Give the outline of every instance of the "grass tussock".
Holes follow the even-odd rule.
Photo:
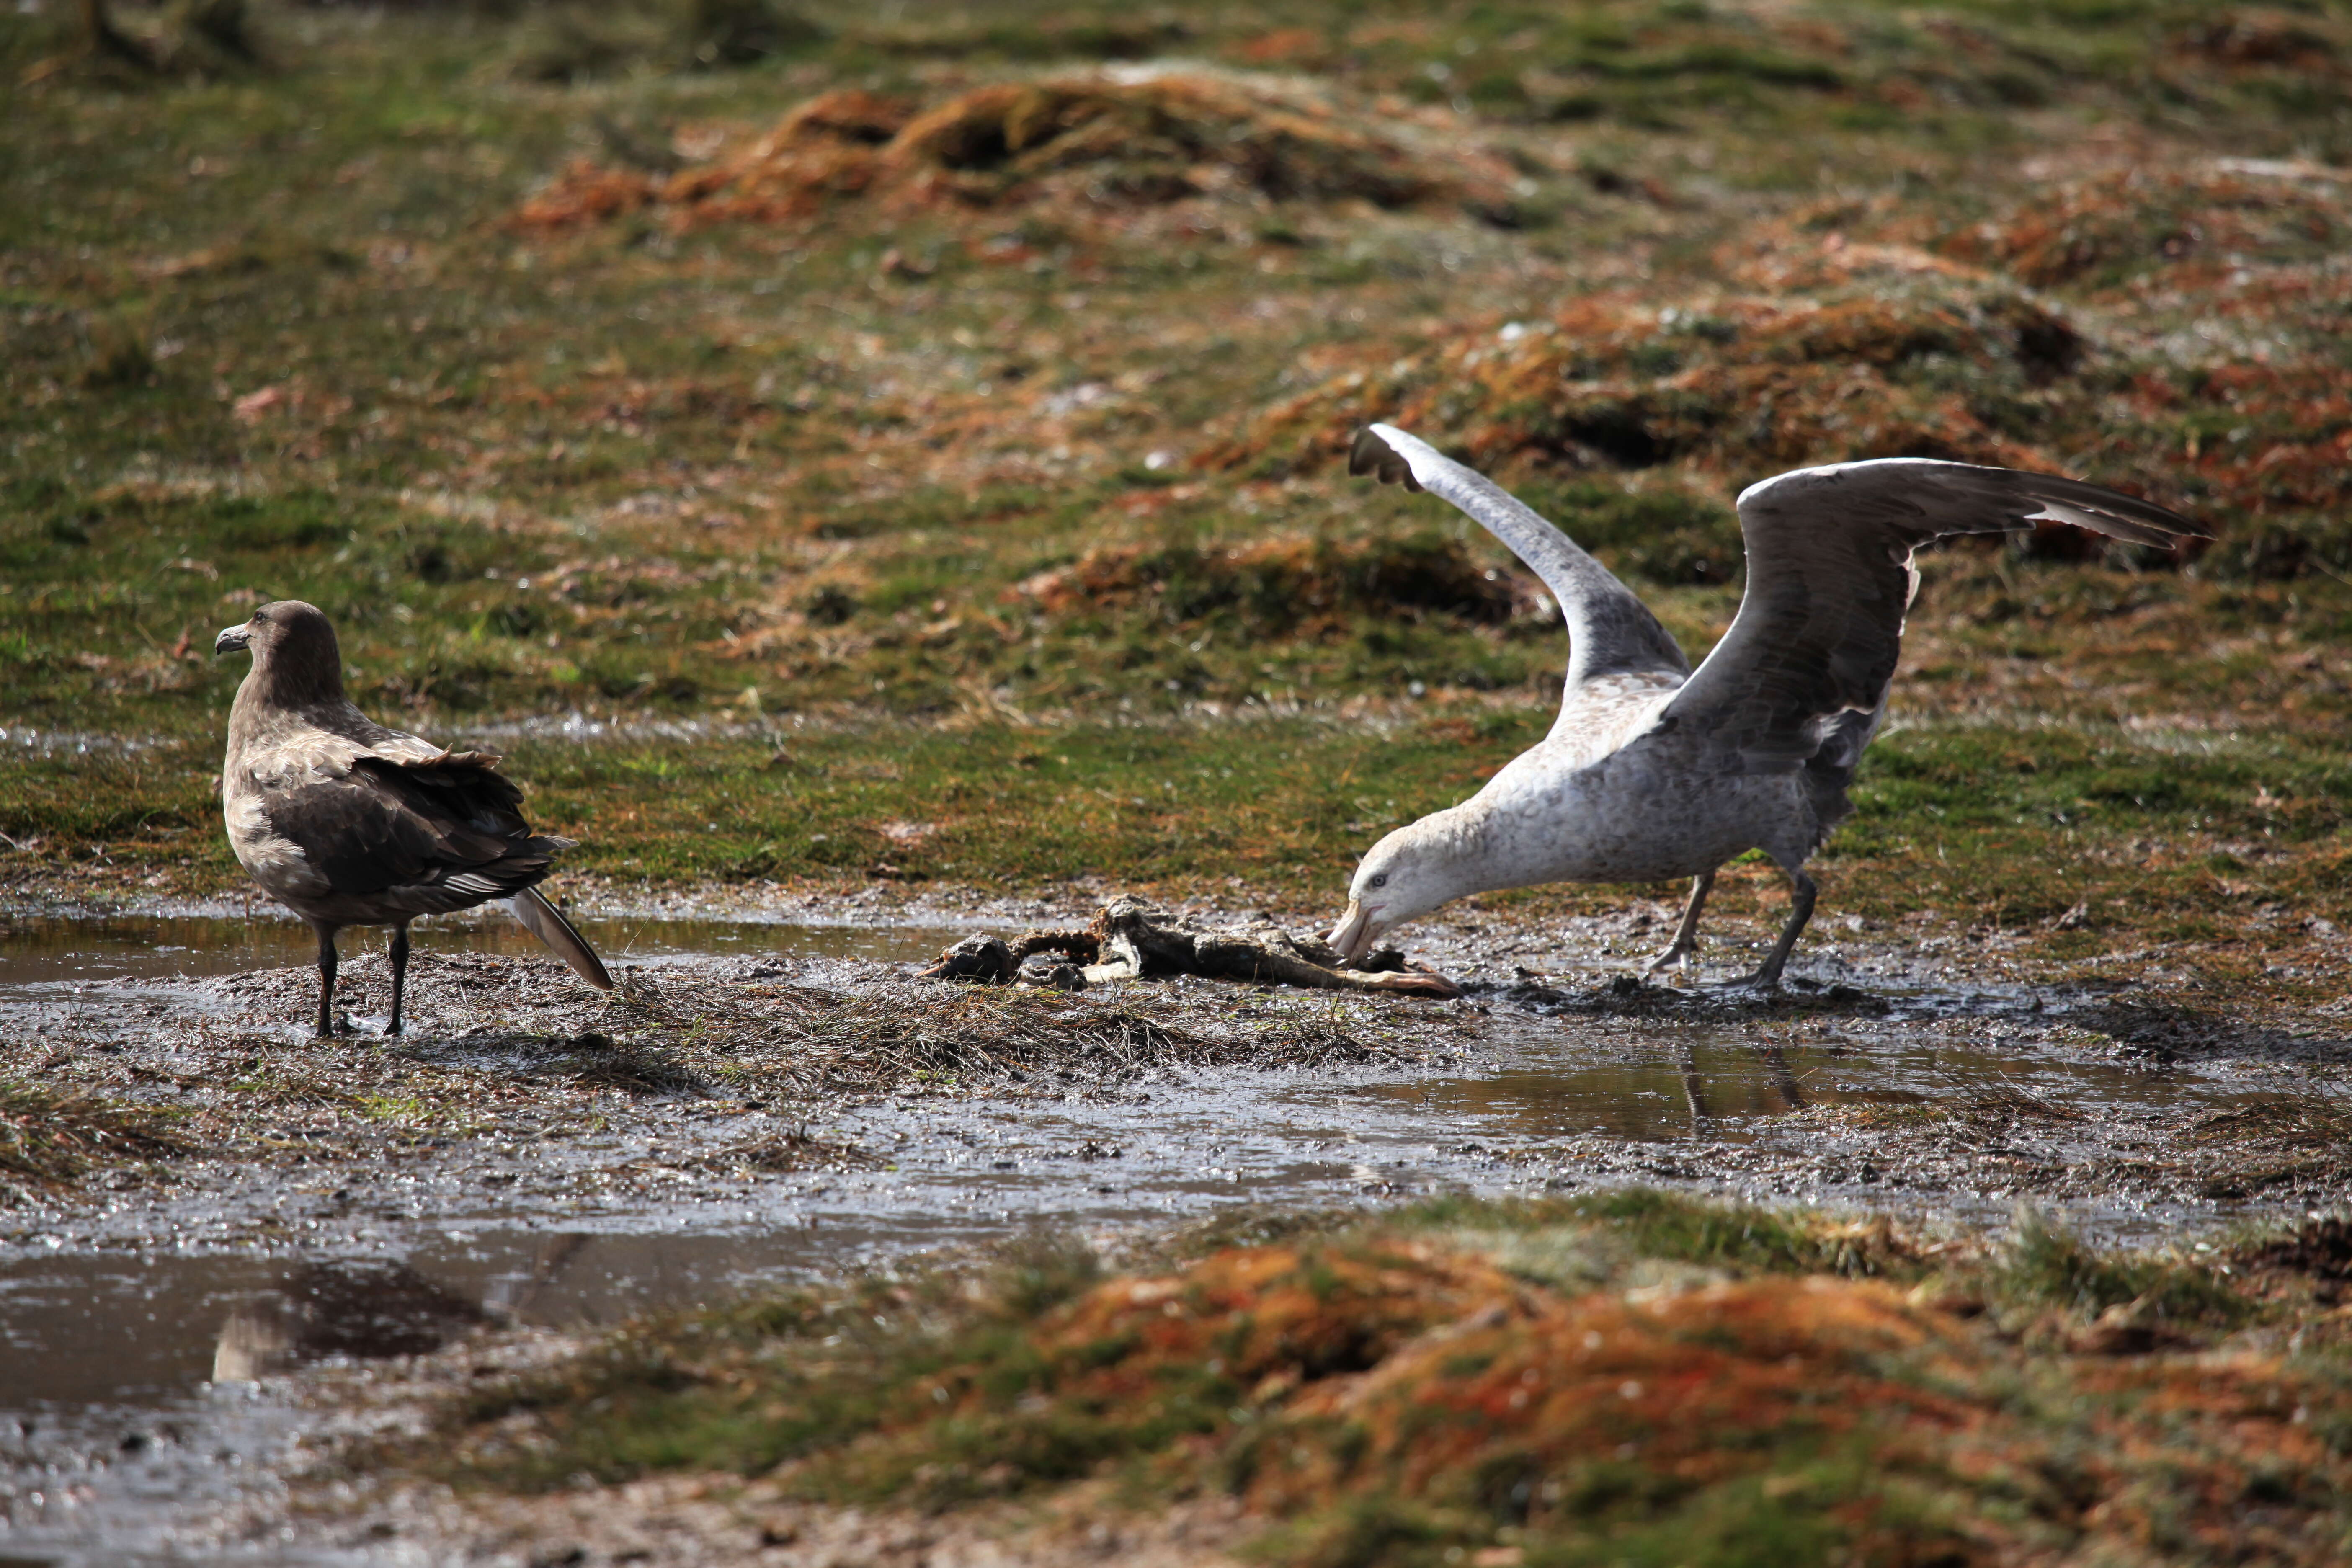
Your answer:
[[[874,195],[898,209],[1159,205],[1224,191],[1276,201],[1355,199],[1401,208],[1440,194],[1499,203],[1503,170],[1443,163],[1410,151],[1364,113],[1346,113],[1321,98],[1237,78],[1166,71],[990,85],[927,104],[883,98],[861,89],[840,89],[796,105],[772,131],[737,152],[657,180],[641,172],[578,163],[518,210],[524,227],[562,228],[651,208],[678,224],[808,220],[839,198]]]
[[[1934,365],[1987,373],[2019,388],[2065,371],[2082,352],[2072,325],[2012,292],[1940,279],[1906,288],[1860,288],[1824,300],[1724,296],[1661,306],[1629,295],[1580,298],[1545,320],[1454,336],[1432,354],[1377,376],[1352,371],[1254,420],[1247,438],[1206,455],[1217,466],[1308,465],[1339,453],[1355,429],[1389,410],[1405,426],[1445,429],[1478,462],[1491,466],[1533,456],[1580,468],[1641,469],[1687,458],[1713,470],[1769,471],[1822,457],[1937,456],[2013,465],[2021,451],[1996,430],[1967,423],[1968,407],[1918,372]]]
[[[2237,1528],[2246,1487],[2263,1489],[2263,1563],[2324,1563],[2340,1542],[2352,1393],[2332,1350],[2284,1360],[2224,1338],[2238,1323],[2292,1311],[2241,1292],[2242,1270],[2098,1250],[2028,1218],[2005,1254],[1967,1258],[1876,1228],[1637,1193],[1557,1205],[1446,1203],[1368,1221],[1330,1218],[1120,1274],[1084,1249],[1033,1238],[990,1273],[881,1280],[635,1329],[567,1367],[474,1394],[450,1414],[433,1464],[526,1489],[587,1474],[607,1483],[667,1469],[734,1468],[808,1500],[945,1510],[1108,1479],[1118,1497],[1227,1495],[1243,1505],[1266,1558],[1356,1568],[1458,1562],[1742,1563],[1801,1560],[1990,1564],[2032,1551],[2183,1564]],[[2164,1333],[2121,1331],[2117,1306],[2160,1301]],[[2266,1253],[2274,1273],[2309,1263],[2305,1237]],[[1579,1266],[1529,1270],[1524,1259],[1575,1252]],[[2020,1333],[2008,1313],[2033,1313],[2051,1331]]]
[[[2053,1310],[2065,1319],[2107,1321],[2119,1310],[2133,1323],[2231,1329],[2246,1321],[2254,1310],[2247,1299],[2214,1270],[2160,1256],[2116,1256],[2100,1251],[2029,1207],[2020,1210],[2009,1245],[1985,1282],[1991,1299],[2015,1309]]]
[[[2097,175],[2058,184],[1979,224],[1960,226],[1937,239],[1937,249],[1958,259],[2000,268],[2032,288],[2083,286],[2107,289],[2152,274],[2177,284],[2238,258],[2258,258],[2274,266],[2320,262],[2340,247],[2347,213],[2327,180],[2315,180],[2291,165],[2271,169],[2240,164],[2183,172],[2136,170]]]
[[[0,1081],[0,1200],[19,1202],[57,1193],[99,1170],[144,1166],[189,1152],[191,1145],[175,1130],[173,1117],[151,1109],[113,1103],[84,1094],[55,1091],[24,1081]]]
[[[2343,184],[2290,163],[2225,160],[2190,173],[2099,174],[2040,191],[1978,223],[1953,225],[1948,207],[1898,198],[1822,203],[1727,246],[1717,258],[1726,279],[1771,292],[1706,291],[1660,305],[1654,291],[1582,297],[1539,318],[1465,326],[1421,355],[1332,370],[1310,391],[1248,416],[1202,460],[1257,475],[1315,471],[1335,463],[1355,427],[1376,417],[1448,431],[1455,448],[1481,465],[1568,472],[1654,470],[1729,489],[1790,466],[1900,455],[2065,469],[2065,452],[2100,447],[2132,455],[2105,477],[2208,519],[2225,532],[2216,566],[2235,574],[2284,576],[2343,568],[2352,543],[2318,520],[2343,508],[2333,433],[2350,395],[2328,334],[2312,330],[2342,289],[2326,261],[2352,217]],[[2276,335],[2288,352],[2187,371],[2175,350],[2192,299],[2237,332]],[[1604,527],[1588,536],[1633,570],[1670,581],[1690,565]],[[2051,524],[2027,546],[2079,558],[2096,551],[2079,535]],[[1735,556],[1727,535],[1696,554],[1715,568]],[[2072,300],[2097,303],[2100,331],[2082,326]],[[2263,288],[2231,285],[2250,265],[2264,270]]]

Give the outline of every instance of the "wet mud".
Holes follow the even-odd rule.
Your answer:
[[[1244,1205],[1329,1208],[1444,1191],[1528,1194],[1645,1184],[1762,1201],[1881,1209],[1928,1227],[1997,1225],[2024,1198],[2104,1238],[2147,1241],[2341,1201],[2352,1031],[2329,1016],[2215,1016],[2172,996],[2041,984],[1989,955],[1971,972],[1915,947],[1830,939],[1809,948],[1803,978],[1780,996],[1625,978],[1648,931],[1642,914],[1519,929],[1478,917],[1426,931],[1412,953],[1462,984],[1458,1000],[1289,992],[1197,977],[1095,984],[1080,994],[920,980],[919,968],[973,928],[970,918],[857,927],[614,917],[585,922],[623,983],[610,999],[584,990],[515,928],[447,921],[419,936],[408,1037],[381,1037],[386,968],[375,942],[348,942],[341,1002],[354,1032],[314,1042],[307,931],[213,913],[13,921],[0,944],[0,1079],[168,1112],[178,1153],[95,1166],[70,1182],[19,1184],[0,1216],[0,1556],[58,1565],[126,1562],[270,1528],[275,1499],[343,1417],[320,1380],[456,1346],[494,1358],[632,1317],[1050,1226],[1103,1236]],[[310,1557],[246,1540],[250,1561],[414,1562],[403,1542],[348,1542]]]

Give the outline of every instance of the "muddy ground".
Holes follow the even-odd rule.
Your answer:
[[[349,1431],[415,1421],[419,1396],[565,1347],[638,1313],[693,1307],[750,1289],[942,1254],[1041,1226],[1113,1242],[1210,1215],[1372,1205],[1443,1192],[1532,1195],[1659,1184],[1724,1198],[1885,1212],[1923,1233],[1983,1238],[2028,1199],[2098,1237],[2179,1247],[2341,1203],[2352,1033],[2336,1009],[2208,1012],[2160,979],[2052,983],[2028,956],[1823,921],[1781,996],[1721,989],[1768,932],[1727,923],[1699,973],[1670,987],[1628,978],[1672,921],[1669,905],[1635,900],[1615,916],[1524,923],[1475,912],[1420,929],[1410,952],[1465,985],[1454,1003],[1286,992],[1200,980],[1120,983],[1078,994],[919,981],[919,960],[963,931],[1083,922],[1077,906],[904,902],[858,927],[814,923],[839,910],[751,910],[739,899],[715,912],[793,923],[663,921],[688,909],[596,910],[622,985],[601,997],[494,924],[444,929],[412,968],[410,1036],[381,1037],[386,971],[373,942],[347,955],[339,999],[354,1032],[329,1042],[306,1037],[315,981],[296,931],[269,925],[243,973],[33,979],[26,954],[58,952],[79,921],[19,920],[0,1075],[51,1095],[54,1121],[150,1111],[139,1146],[101,1139],[44,1176],[17,1172],[0,1225],[0,1285],[14,1300],[13,1342],[50,1352],[8,1403],[25,1411],[3,1487],[16,1542],[61,1553],[148,1539],[178,1549],[278,1535],[373,1561],[524,1561],[601,1510],[635,1518],[651,1501],[611,1491],[474,1512],[455,1500],[369,1500],[316,1468]],[[772,1560],[923,1559],[942,1539],[909,1524],[853,1528],[807,1510],[758,1528],[803,1546]],[[752,1516],[651,1480],[690,1563]],[[174,934],[201,944],[233,910],[188,907]],[[544,1561],[627,1561],[621,1536],[594,1532],[597,1556]],[[110,913],[127,952],[143,916]]]
[[[2342,1007],[2206,1010],[2182,991],[2148,984],[2053,982],[1985,947],[1819,930],[1785,992],[1768,997],[1725,985],[1750,944],[1726,942],[1691,975],[1633,980],[1671,911],[1638,901],[1618,915],[1522,924],[1473,915],[1421,928],[1411,952],[1465,986],[1457,1003],[1311,994],[1193,979],[1113,984],[1080,994],[920,981],[916,960],[962,931],[1082,923],[1089,911],[1035,903],[959,908],[904,902],[887,926],[672,924],[632,910],[600,929],[684,932],[704,948],[621,959],[615,994],[593,994],[492,921],[448,937],[493,950],[427,952],[413,970],[411,1034],[382,1037],[386,968],[373,942],[351,942],[337,1004],[352,1032],[331,1042],[308,1037],[316,974],[306,965],[190,979],[150,975],[83,984],[66,1000],[38,986],[16,987],[0,1073],[58,1090],[169,1110],[178,1153],[98,1178],[137,1201],[90,1206],[85,1190],[21,1192],[10,1235],[129,1236],[155,1210],[210,1213],[209,1237],[238,1244],[286,1232],[295,1194],[402,1171],[402,1210],[418,1218],[475,1204],[486,1184],[521,1202],[640,1194],[687,1180],[706,1199],[823,1176],[857,1183],[977,1109],[1045,1109],[1077,1120],[1243,1082],[1411,1105],[1433,1123],[1486,1122],[1476,1147],[1439,1141],[1431,1176],[1502,1185],[1664,1179],[1762,1197],[1891,1199],[1935,1211],[2029,1196],[2137,1210],[2333,1199],[2346,1173],[2333,1153],[2352,1038]],[[1044,1139],[1003,1145],[1017,1163],[1055,1156]],[[859,940],[873,957],[824,956]]]

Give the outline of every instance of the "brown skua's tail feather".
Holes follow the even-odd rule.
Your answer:
[[[611,991],[614,984],[599,956],[560,911],[535,889],[526,889],[509,900],[509,908],[518,921],[588,984],[600,990]]]

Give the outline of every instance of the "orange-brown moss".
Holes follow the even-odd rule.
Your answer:
[[[2222,169],[2184,174],[2131,170],[2060,184],[2031,197],[1991,220],[1946,235],[1939,247],[1957,258],[2000,267],[2024,283],[2042,288],[2086,281],[2116,281],[2157,267],[2211,260],[2232,264],[2311,258],[2339,247],[2345,229],[2344,203],[2330,183]]]
[[[1791,466],[1903,454],[2084,472],[2179,506],[2223,528],[2222,563],[2230,571],[2279,577],[2345,567],[2348,547],[2336,522],[2352,501],[2352,378],[2325,322],[2342,313],[2352,289],[2328,259],[2352,227],[2352,192],[2311,165],[2240,161],[2161,174],[2137,170],[2051,183],[1975,225],[1952,226],[1935,205],[1894,196],[1816,202],[1747,229],[1712,258],[1732,290],[1696,288],[1664,304],[1654,290],[1585,294],[1533,321],[1463,323],[1400,359],[1388,345],[1323,355],[1310,390],[1239,419],[1199,458],[1207,468],[1270,475],[1333,469],[1355,426],[1377,417],[1433,432],[1475,463],[1510,469],[1674,470],[1717,492]],[[2036,289],[2091,290],[2096,306],[2080,313]],[[2079,553],[2082,541],[2045,529],[2044,548]]]
[[[1115,1401],[1152,1393],[1160,1368],[1209,1369],[1266,1399],[1300,1385],[1376,1366],[1423,1331],[1509,1292],[1509,1281],[1483,1260],[1417,1241],[1384,1238],[1353,1247],[1275,1246],[1220,1251],[1176,1275],[1115,1280],[1090,1292],[1041,1328],[1037,1343],[1048,1360],[1073,1369],[1062,1389],[1076,1397]]]
[[[2088,1552],[2143,1548],[2169,1533],[2259,1563],[2326,1563],[2335,1538],[2320,1501],[2352,1475],[2322,1433],[2352,1408],[2337,1387],[2267,1354],[2050,1360],[2026,1374],[1984,1330],[1879,1281],[1784,1276],[1563,1297],[1429,1244],[1389,1237],[1354,1247],[1274,1247],[1223,1251],[1177,1275],[1106,1282],[1039,1326],[1034,1341],[1048,1374],[1022,1397],[1110,1412],[1148,1409],[1206,1369],[1246,1393],[1255,1418],[1234,1423],[1214,1450],[1199,1450],[1265,1518],[1305,1521],[1377,1504],[1423,1507],[1471,1537],[1572,1546],[1596,1530],[1655,1531],[1682,1511],[1720,1509],[1732,1495],[1822,1515],[1828,1533],[1870,1563],[2010,1561],[2027,1543]],[[2245,1499],[2266,1489],[2278,1500],[2261,1531],[2246,1531]],[[972,1376],[954,1407],[968,1417],[988,1400]]]
[[[658,205],[678,221],[784,221],[815,213],[830,199],[874,191],[903,205],[994,205],[1034,200],[1107,206],[1159,204],[1229,189],[1275,200],[1357,198],[1396,208],[1446,195],[1498,210],[1507,202],[1507,170],[1491,159],[1433,161],[1322,99],[1218,75],[1160,73],[1074,77],[982,86],[923,108],[856,89],[835,90],[794,108],[772,132],[739,153],[684,170],[663,182],[579,163],[518,211],[522,226],[547,229],[599,221],[646,205]]]
[[[777,1382],[785,1363],[732,1361],[709,1339],[655,1374],[684,1405],[648,1405],[626,1387],[583,1384],[566,1397],[676,1456],[676,1410],[737,1409],[715,1428],[739,1452],[747,1418],[793,1434],[779,1484],[813,1499],[946,1506],[1129,1469],[1152,1498],[1223,1490],[1272,1531],[1262,1550],[1281,1562],[1365,1565],[1480,1561],[1932,1563],[2095,1561],[2326,1564],[2343,1538],[2352,1386],[2333,1364],[2212,1338],[2249,1309],[2212,1275],[2105,1256],[2030,1225],[2008,1263],[1918,1288],[1830,1272],[1834,1226],[1640,1198],[1506,1215],[1447,1209],[1473,1228],[1405,1223],[1216,1250],[1186,1267],[1107,1279],[1068,1272],[1058,1306],[1036,1300],[1037,1272],[965,1324],[897,1349],[877,1341],[809,1383]],[[824,1347],[926,1312],[921,1293],[901,1290],[826,1315],[795,1308],[788,1333]],[[2272,1273],[2312,1267],[2307,1237],[2261,1254]],[[569,1425],[556,1463],[610,1467]],[[2149,1317],[2151,1300],[2187,1291],[2210,1310]],[[1873,1252],[1924,1267],[1879,1227]],[[2340,1272],[2341,1238],[2313,1233],[2324,1261]],[[479,1411],[510,1436],[514,1401]],[[2065,1280],[2042,1278],[2063,1253]],[[1564,1274],[1539,1261],[1575,1255]]]
[[[1579,468],[1646,468],[1678,460],[1744,479],[1804,462],[1900,455],[2047,467],[2047,457],[1994,425],[1958,384],[1901,373],[1934,359],[2006,377],[2021,389],[2063,374],[2082,352],[2079,334],[2062,316],[2010,292],[1950,288],[1934,291],[1866,293],[1822,301],[1708,295],[1664,309],[1625,294],[1583,297],[1540,323],[1483,324],[1382,373],[1350,371],[1247,422],[1239,433],[1202,456],[1208,467],[1319,466],[1341,457],[1355,428],[1373,417],[1446,433],[1450,444],[1487,467],[1533,459]]]
[[[1730,1281],[1641,1304],[1605,1293],[1568,1300],[1511,1290],[1492,1291],[1479,1311],[1412,1341],[1360,1378],[1328,1382],[1289,1402],[1285,1423],[1347,1422],[1362,1435],[1339,1450],[1268,1441],[1250,1493],[1261,1505],[1286,1513],[1346,1489],[1385,1485],[1424,1496],[1486,1470],[1501,1457],[1538,1476],[1618,1459],[1626,1444],[1638,1446],[1642,1464],[1694,1489],[1774,1465],[1774,1446],[1843,1436],[1866,1422],[1889,1427],[1914,1418],[1943,1430],[1969,1424],[1959,1403],[1886,1378],[1885,1357],[1935,1342],[1947,1354],[1958,1353],[1951,1320],[1911,1307],[1889,1286],[1816,1279]],[[1530,1518],[1546,1512],[1540,1495],[1529,1497]]]

